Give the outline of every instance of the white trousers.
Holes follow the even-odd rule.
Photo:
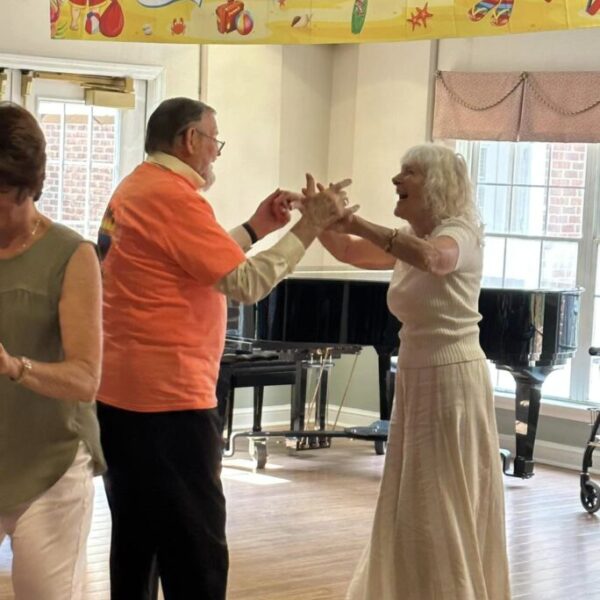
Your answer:
[[[7,534],[10,538],[13,555],[12,580],[16,600],[82,600],[86,558],[86,545],[91,523],[94,493],[91,456],[85,445],[81,442],[74,462],[62,477],[49,489],[33,501],[10,513],[0,513],[0,544]]]

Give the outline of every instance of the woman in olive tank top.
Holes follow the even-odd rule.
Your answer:
[[[76,600],[82,598],[87,537],[91,521],[93,494],[92,477],[104,469],[94,402],[100,374],[101,339],[100,296],[100,273],[93,246],[72,230],[55,223],[37,211],[35,203],[41,196],[46,164],[45,138],[34,117],[24,109],[12,103],[0,103],[0,544],[7,535],[11,538],[13,553],[12,583],[18,600]]]

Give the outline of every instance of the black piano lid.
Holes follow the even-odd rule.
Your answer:
[[[393,271],[368,271],[349,268],[300,269],[287,278],[257,306],[255,335],[259,339],[306,343],[345,344],[357,344],[394,349],[397,345],[397,334],[400,324],[387,308],[387,288]],[[499,365],[519,366],[564,364],[575,352],[577,345],[579,302],[582,289],[538,289],[482,288],[479,301],[481,345],[488,358]],[[367,306],[370,310],[360,310],[360,306]]]

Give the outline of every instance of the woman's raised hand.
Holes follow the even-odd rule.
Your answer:
[[[333,183],[326,187],[321,184],[316,182],[311,174],[306,174],[306,187],[302,189],[304,196],[301,208],[303,215],[319,228],[326,229],[330,227],[336,222],[344,220],[351,220],[352,214],[358,209],[357,205],[348,208],[349,202],[345,188],[351,184],[351,179],[346,179]]]

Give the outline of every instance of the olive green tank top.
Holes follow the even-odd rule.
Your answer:
[[[105,467],[101,450],[95,404],[60,400],[38,394],[0,375],[0,513],[8,512],[34,499],[57,482],[73,462],[80,442],[85,443],[92,456],[95,474],[101,473]],[[8,259],[0,259],[0,341],[10,355],[27,357],[40,362],[58,362],[64,359],[59,321],[59,303],[64,275],[69,260],[83,239],[79,234],[59,224],[52,224],[47,233],[22,254]]]

